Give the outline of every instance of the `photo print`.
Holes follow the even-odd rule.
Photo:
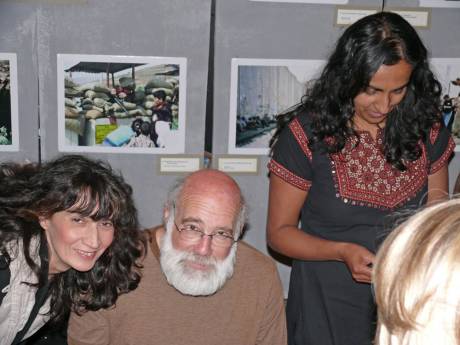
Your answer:
[[[460,0],[420,0],[418,4],[422,7],[444,7],[453,8],[455,7],[460,8]]]
[[[17,63],[16,54],[10,53],[0,53],[0,151],[19,151],[18,122],[18,105],[17,72]]]
[[[59,125],[59,151],[67,151],[176,154],[184,152],[185,138],[186,58],[166,57],[115,56],[58,54],[58,103]]]
[[[269,2],[274,2],[293,3],[301,3],[320,4],[347,4],[349,0],[252,0],[250,1]]]
[[[441,104],[441,111],[444,123],[451,132],[457,145],[456,147],[456,151],[460,151],[460,58],[432,58],[430,61],[433,71],[440,82],[442,87]]]
[[[262,59],[246,59],[232,58],[231,76],[230,114],[229,119],[229,154],[244,154],[269,155],[269,142],[276,129],[276,115],[281,113],[299,103],[306,90],[306,85],[319,74],[325,61],[319,60],[284,60]]]

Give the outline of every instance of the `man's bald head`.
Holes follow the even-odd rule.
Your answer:
[[[235,238],[239,238],[245,222],[246,214],[246,205],[240,189],[235,180],[225,173],[218,170],[210,169],[204,169],[195,172],[189,175],[184,179],[178,182],[175,187],[171,190],[168,200],[165,206],[166,210],[171,210],[173,206],[180,209],[185,204],[192,202],[206,203],[211,206],[219,203],[219,207],[223,204],[230,209],[234,209],[235,213],[234,232]]]

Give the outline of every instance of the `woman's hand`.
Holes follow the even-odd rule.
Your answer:
[[[340,256],[342,260],[347,266],[354,280],[361,283],[371,283],[372,267],[373,263],[375,259],[375,255],[364,247],[353,243],[342,243],[340,251]]]

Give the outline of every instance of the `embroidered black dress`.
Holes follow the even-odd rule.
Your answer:
[[[421,157],[409,165],[406,171],[400,172],[388,164],[378,148],[382,141],[383,131],[379,133],[375,141],[368,132],[360,132],[360,145],[353,147],[349,141],[342,153],[330,154],[310,150],[308,139],[309,127],[305,116],[293,120],[282,132],[275,148],[273,157],[269,164],[269,171],[296,187],[309,192],[301,212],[301,229],[309,234],[329,240],[351,242],[361,245],[374,252],[378,243],[385,237],[385,232],[390,230],[394,222],[394,212],[409,208],[415,209],[426,201],[428,175],[436,172],[446,164],[455,146],[447,130],[438,126],[432,128]],[[333,261],[308,261],[294,260],[291,275],[287,309],[289,345],[370,345],[374,335],[375,317],[375,308],[370,284],[355,283],[345,263]]]

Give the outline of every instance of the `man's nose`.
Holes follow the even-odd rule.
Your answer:
[[[195,252],[200,255],[205,256],[210,256],[212,252],[212,237],[208,235],[203,235],[202,237],[195,247]]]

